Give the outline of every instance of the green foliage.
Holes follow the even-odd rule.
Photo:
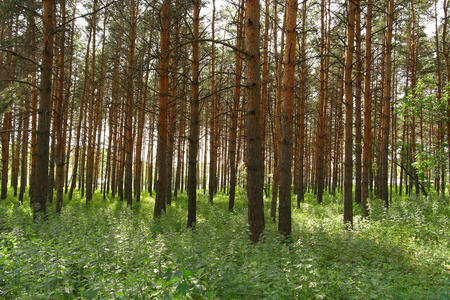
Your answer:
[[[128,210],[125,202],[108,198],[104,201],[99,193],[88,206],[78,198],[65,205],[61,216],[51,212],[47,222],[33,223],[29,203],[19,207],[16,199],[9,198],[0,203],[0,298],[9,299],[446,299],[450,297],[450,207],[442,198],[396,198],[390,210],[385,211],[380,201],[370,201],[371,219],[355,218],[355,231],[342,231],[342,199],[326,195],[323,205],[319,205],[310,193],[300,209],[293,209],[293,226],[292,243],[286,245],[277,233],[276,224],[268,221],[262,241],[252,245],[248,238],[246,199],[242,192],[237,195],[235,212],[227,212],[227,196],[219,193],[213,206],[209,204],[206,196],[198,195],[198,221],[194,230],[186,228],[187,197],[182,194],[159,220],[152,219],[153,199],[144,193],[143,200]],[[270,207],[268,198],[265,207]]]
[[[426,77],[418,80],[415,87],[406,91],[406,95],[404,99],[397,110],[403,116],[414,116],[417,118],[421,118],[428,124],[447,123],[447,111],[448,107],[447,102],[449,95],[450,86],[445,87],[442,97],[438,100],[437,93],[437,83],[435,79],[431,77]],[[442,144],[437,141],[433,141],[430,145],[418,144],[415,156],[415,162],[411,165],[422,175],[431,170],[439,169],[447,159],[446,144]],[[401,146],[403,152],[410,151],[411,145],[407,144]],[[433,136],[433,139],[439,139],[439,136]],[[444,135],[444,132],[438,133]]]

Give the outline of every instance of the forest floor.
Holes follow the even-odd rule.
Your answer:
[[[23,207],[12,197],[0,202],[0,299],[450,299],[450,210],[448,198],[428,197],[395,197],[389,211],[384,210],[379,200],[370,201],[370,218],[366,220],[359,218],[359,207],[355,204],[354,231],[342,230],[342,197],[326,196],[323,204],[319,205],[310,193],[299,210],[293,207],[293,230],[291,242],[286,244],[277,233],[276,225],[268,218],[269,199],[266,199],[266,230],[263,238],[258,244],[251,244],[248,239],[247,216],[245,193],[238,194],[235,212],[227,212],[227,195],[218,194],[213,205],[209,204],[206,195],[199,191],[198,204],[198,223],[194,230],[186,229],[187,197],[183,194],[173,201],[166,214],[157,221],[153,219],[153,198],[145,194],[142,202],[128,209],[125,202],[114,199],[103,200],[99,192],[88,206],[79,198],[66,202],[61,215],[51,212],[47,222],[33,222],[28,202]]]

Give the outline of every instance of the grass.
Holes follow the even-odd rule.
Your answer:
[[[269,199],[266,199],[266,229],[262,241],[252,245],[248,239],[246,201],[244,193],[238,194],[235,212],[227,212],[227,195],[218,194],[213,205],[208,204],[207,196],[199,192],[198,203],[198,224],[194,230],[186,229],[187,199],[185,193],[178,197],[160,220],[153,220],[153,198],[144,193],[143,201],[128,209],[126,203],[97,194],[88,206],[78,196],[71,202],[66,202],[61,216],[51,212],[48,221],[33,223],[28,202],[21,207],[14,197],[0,202],[0,298],[9,299],[450,299],[450,209],[446,200],[435,197],[396,198],[388,212],[377,199],[370,202],[371,217],[367,221],[355,216],[354,231],[342,230],[342,199],[326,196],[323,205],[317,204],[312,195],[308,194],[300,209],[293,209],[293,225],[292,244],[283,243],[268,215]],[[355,204],[356,215],[359,209]]]

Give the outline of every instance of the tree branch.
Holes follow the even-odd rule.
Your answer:
[[[0,51],[6,52],[18,57],[22,59],[26,60],[30,62],[36,66],[40,67],[40,64],[33,60],[18,53],[14,51],[4,48],[0,48]]]
[[[415,180],[414,176],[409,173],[405,167],[397,162],[395,162],[395,164],[405,171],[406,174],[413,180]],[[428,197],[428,195],[423,184],[419,181],[419,185],[421,186],[423,194],[427,197]]]

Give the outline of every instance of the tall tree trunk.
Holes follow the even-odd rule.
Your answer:
[[[162,5],[161,14],[161,39],[160,50],[161,54],[160,59],[159,95],[158,137],[157,154],[158,178],[154,212],[154,216],[158,217],[165,211],[166,207],[165,203],[167,186],[166,182],[167,178],[167,164],[166,155],[168,138],[167,125],[169,81],[169,55],[167,52],[170,46],[170,17],[169,12],[171,0],[164,0]]]
[[[409,64],[411,75],[411,79],[410,86],[411,92],[415,94],[416,85],[417,77],[417,67],[416,44],[416,27],[414,3],[412,1],[410,4],[411,22],[409,36]],[[420,193],[418,172],[415,166],[417,152],[416,147],[416,113],[412,111],[411,116],[411,141],[412,175],[414,180],[415,190],[416,196]]]
[[[368,207],[367,202],[369,195],[369,171],[371,167],[371,158],[372,136],[372,104],[371,81],[371,71],[372,49],[371,43],[372,39],[372,9],[373,7],[372,0],[368,0],[367,3],[365,42],[365,64],[364,87],[364,129],[363,138],[364,142],[363,151],[362,167],[361,206],[361,213],[363,217],[368,217]]]
[[[199,42],[194,40],[193,45],[192,76],[192,87],[190,103],[191,107],[190,121],[191,125],[189,141],[188,181],[187,191],[188,197],[188,212],[187,227],[194,227],[196,222],[196,207],[197,185],[197,158],[199,138],[199,73],[200,75],[199,66]],[[194,0],[193,4],[194,8],[193,19],[193,39],[198,41],[199,37],[200,9],[200,0]]]
[[[441,86],[442,82],[441,66],[439,46],[439,37],[438,10],[437,5],[438,1],[435,1],[435,28],[436,34],[435,39],[436,45],[435,43],[436,51],[436,62],[437,86],[437,97],[439,102],[445,101],[442,97],[442,90]],[[445,195],[445,177],[446,169],[444,164],[437,168],[440,173],[439,175],[440,179],[437,183],[441,185],[441,196],[444,197]],[[439,121],[438,127],[439,149],[442,149],[444,146],[444,126],[443,121],[441,118]]]
[[[250,240],[254,242],[258,241],[265,227],[264,218],[263,187],[263,175],[261,151],[261,118],[260,113],[261,97],[260,93],[261,89],[260,64],[260,7],[259,0],[245,0],[245,25],[246,47],[247,69],[247,92],[248,96],[247,103],[247,128],[246,132],[247,152],[246,156],[247,172],[248,221],[250,230]]]
[[[345,147],[344,170],[344,213],[343,217],[344,225],[349,228],[353,228],[353,199],[352,195],[353,187],[353,112],[352,70],[354,48],[355,28],[355,16],[358,8],[356,3],[352,0],[348,0],[348,5],[347,41],[345,60],[344,82],[345,90]]]
[[[295,80],[295,71],[296,29],[297,10],[298,4],[296,0],[288,0],[286,14],[287,14],[286,29],[286,47],[284,53],[283,101],[282,106],[281,128],[282,130],[281,151],[280,160],[280,187],[279,216],[278,231],[282,234],[287,236],[291,234],[292,227],[291,224],[291,195],[292,173],[293,133],[294,92]]]
[[[12,116],[11,107],[7,107],[3,117],[3,123],[1,136],[2,150],[2,154],[1,158],[2,162],[1,186],[0,199],[4,200],[7,198],[8,190],[9,168],[10,152],[10,131],[12,128]],[[6,74],[5,78],[13,78],[12,55],[9,54],[7,60]],[[12,38],[13,35],[12,30],[12,26],[8,26],[10,27],[8,31],[9,35],[7,38]],[[1,39],[2,38],[5,34],[2,29]],[[6,83],[4,87],[8,87],[8,83]],[[4,63],[2,59],[0,62]]]
[[[145,118],[146,114],[148,89],[150,70],[150,64],[148,64],[145,73],[144,86],[140,88],[141,92],[139,110],[138,123],[136,143],[135,169],[134,180],[134,190],[136,202],[140,202],[141,198],[141,186],[143,171],[142,155],[143,141]],[[153,31],[151,31],[149,40],[153,40]],[[151,47],[149,47],[148,56],[152,55],[151,54]],[[153,150],[148,150],[149,155]],[[150,142],[148,146],[150,147]]]
[[[66,123],[64,119],[67,115],[66,112],[68,108],[68,99],[66,98],[64,86],[65,78],[65,33],[63,29],[60,34],[59,45],[60,49],[59,58],[59,71],[57,104],[55,118],[55,123],[54,127],[56,132],[56,141],[55,158],[57,178],[57,187],[56,210],[59,214],[61,212],[63,199],[64,177],[65,155],[65,148],[64,129]],[[62,17],[61,21],[64,25],[66,22],[66,1],[62,0],[60,4],[61,8],[60,8]]]
[[[217,188],[216,184],[217,171],[216,167],[217,163],[217,127],[218,121],[217,123],[218,116],[215,91],[216,93],[215,66],[215,44],[213,41],[212,45],[211,62],[211,109],[210,132],[210,157],[209,180],[209,202],[212,203]],[[212,39],[215,40],[215,0],[212,1],[213,6],[212,17],[212,29],[211,27],[212,35]]]
[[[73,168],[72,177],[72,181],[69,193],[69,200],[72,200],[74,190],[76,186],[77,179],[78,173],[82,173],[83,166],[80,163],[80,155],[83,156],[83,152],[81,148],[81,143],[82,129],[85,115],[88,107],[86,99],[87,87],[88,83],[89,69],[90,45],[92,37],[92,31],[90,30],[87,44],[85,61],[84,76],[83,93],[82,91],[81,101],[78,119],[75,150]],[[80,169],[80,172],[77,171]]]
[[[326,27],[325,20],[326,0],[321,0],[321,23],[320,46],[320,66],[319,81],[320,85],[319,90],[317,126],[317,148],[316,155],[317,165],[316,173],[317,199],[318,203],[322,203],[323,199],[324,181],[324,151],[326,136],[326,114],[327,98],[325,97],[326,75],[326,52],[325,37]]]
[[[38,112],[39,118],[38,122],[37,141],[36,179],[36,189],[34,194],[33,209],[33,218],[36,220],[41,215],[47,219],[47,211],[46,204],[48,189],[48,175],[49,153],[50,126],[51,118],[52,96],[52,79],[53,57],[53,47],[55,20],[54,14],[55,12],[55,4],[53,0],[43,0],[43,46],[41,72],[40,101]]]
[[[234,83],[233,104],[231,117],[230,134],[229,156],[230,166],[230,186],[229,203],[228,207],[229,211],[233,211],[235,202],[235,198],[237,165],[237,155],[236,150],[237,138],[238,116],[238,111],[240,103],[241,93],[241,88],[242,62],[242,54],[236,51],[235,56],[236,65]],[[242,49],[243,45],[243,16],[244,12],[243,5],[243,1],[242,1],[239,9],[239,13],[237,25],[237,31],[236,48]]]
[[[30,198],[30,205],[33,209],[34,205],[34,196],[36,188],[36,183],[37,179],[36,174],[37,134],[37,114],[33,113],[31,117],[31,157],[30,184],[29,192]],[[36,35],[37,27],[35,23],[34,15],[32,15],[30,19],[31,34],[30,43],[33,49],[36,49]],[[38,88],[32,90],[31,95],[31,106],[33,111],[36,112],[38,104]],[[32,77],[32,82],[34,86],[37,86],[37,67]],[[31,58],[35,59],[37,55],[35,50],[32,50],[31,53],[32,54]],[[34,5],[35,1],[31,0],[31,4]]]
[[[381,139],[380,166],[380,191],[379,195],[382,200],[385,207],[389,207],[388,179],[388,159],[390,123],[391,79],[392,73],[391,75],[392,58],[391,60],[392,46],[393,18],[394,0],[388,0],[387,3],[386,28],[384,46],[384,64],[385,68],[384,72],[383,95],[383,104],[381,116],[381,130],[382,134]]]
[[[284,46],[284,37],[286,14],[284,14],[281,36],[281,43],[279,53],[278,50],[278,39],[277,34],[278,30],[277,11],[278,2],[274,0],[274,9],[275,13],[274,24],[274,45],[275,51],[276,87],[275,97],[274,118],[274,126],[273,124],[274,131],[273,135],[274,143],[274,169],[271,206],[270,216],[275,223],[279,189],[280,171],[280,153],[281,131],[281,113],[282,91],[283,90],[282,83],[283,56]]]
[[[167,167],[167,180],[166,203],[167,205],[171,205],[172,201],[173,171],[173,164],[176,124],[177,113],[178,89],[178,68],[179,52],[177,47],[179,43],[180,37],[180,32],[178,16],[176,15],[174,35],[174,43],[176,47],[172,53],[173,59],[172,58],[171,68],[172,72],[170,88],[170,97],[168,111],[169,116],[168,137],[168,144]],[[175,7],[176,11],[179,11],[179,1],[176,1]]]
[[[361,0],[356,1],[355,30],[355,70],[356,74],[355,83],[355,202],[359,204],[363,201],[361,200],[362,192],[361,194],[362,176],[362,137],[361,130],[362,124],[361,109],[362,87],[362,81],[363,77],[362,68],[363,60],[362,62],[361,47],[362,38],[361,35]]]
[[[185,132],[185,101],[179,101],[179,116],[180,116],[178,136],[177,161],[176,174],[174,196],[177,197],[179,188],[182,191],[183,184],[182,183],[184,160],[184,156]],[[183,75],[182,88],[182,93],[183,98],[186,92],[187,82],[187,77]],[[187,61],[185,58],[183,61],[183,74],[187,74]],[[183,51],[185,55],[187,51],[187,44]]]
[[[125,141],[125,179],[124,190],[125,198],[129,207],[132,207],[133,195],[133,117],[134,95],[134,58],[136,39],[136,32],[137,14],[138,12],[136,0],[131,0],[130,7],[130,14],[131,18],[130,22],[129,43],[128,64],[127,78],[126,101],[125,126],[124,143]]]
[[[7,198],[8,190],[8,177],[9,167],[10,145],[10,135],[11,125],[12,113],[9,108],[8,111],[4,114],[2,131],[2,172],[1,195],[0,197],[2,200]]]
[[[97,18],[97,12],[92,15],[91,25],[92,35],[92,56],[91,79],[90,94],[88,102],[88,126],[86,129],[88,137],[87,142],[86,171],[86,203],[88,203],[92,200],[93,192],[93,184],[94,162],[95,137],[94,136],[95,109],[95,105],[96,75],[96,46]],[[98,1],[94,0],[93,7],[94,12],[97,10],[98,5]]]
[[[299,155],[298,181],[297,202],[297,208],[300,208],[300,203],[304,201],[304,169],[305,165],[304,161],[305,153],[305,143],[306,145],[305,136],[305,115],[306,93],[307,68],[306,51],[307,42],[306,37],[307,4],[307,0],[303,0],[302,11],[301,43],[300,49],[300,85],[299,122]]]
[[[443,53],[446,68],[447,82],[447,87],[450,83],[450,63],[449,50],[447,46],[447,41],[448,19],[448,1],[444,0],[443,5],[444,17],[444,21],[442,35],[442,55]],[[446,135],[447,133],[447,143],[450,144],[450,97],[447,97],[447,125],[446,123],[447,130]],[[450,165],[450,151],[448,151],[448,155],[449,167]],[[449,182],[450,180],[450,175],[449,177]]]
[[[262,153],[263,169],[265,173],[266,143],[266,132],[267,112],[267,108],[269,100],[268,86],[269,84],[269,29],[271,25],[270,18],[270,4],[269,0],[265,0],[264,28],[264,37],[263,52],[262,79],[261,102],[261,115],[262,119],[261,126],[261,141]],[[263,179],[263,186],[266,186],[265,179]],[[243,23],[241,20],[239,22]]]

